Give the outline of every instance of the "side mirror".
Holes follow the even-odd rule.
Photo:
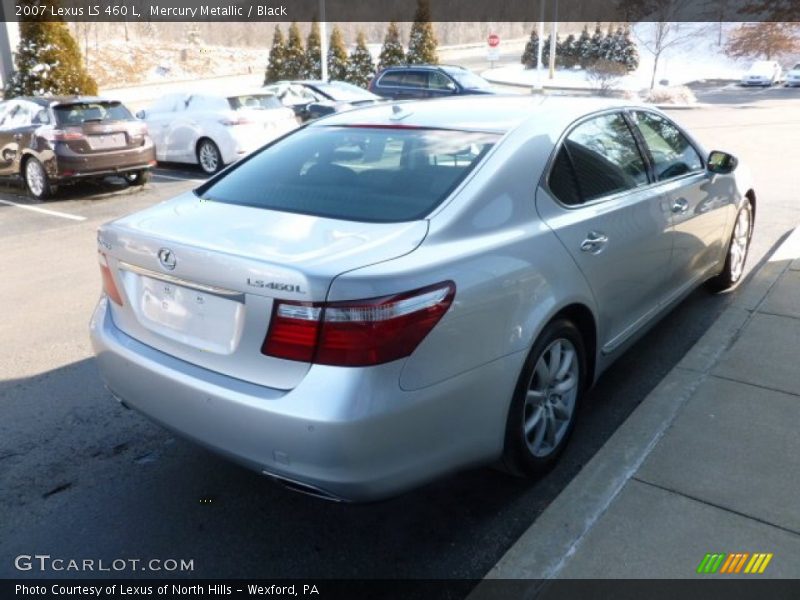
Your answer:
[[[736,168],[738,164],[738,159],[732,155],[721,151],[712,151],[709,155],[707,162],[707,168],[709,172],[721,174],[727,174],[733,172]]]
[[[136,118],[141,120],[145,119],[146,115],[146,111],[144,110],[140,110],[136,112],[135,115]]]

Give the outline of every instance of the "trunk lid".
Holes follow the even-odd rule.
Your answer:
[[[89,155],[137,147],[142,145],[146,131],[144,124],[135,120],[128,110],[119,102],[104,101],[90,102],[81,102],[60,104],[53,107],[58,128],[66,132],[64,143],[75,153]]]
[[[268,357],[261,353],[275,299],[317,302],[325,300],[331,281],[342,272],[398,257],[414,250],[427,235],[427,221],[399,223],[367,223],[339,220],[205,201],[190,193],[105,225],[98,232],[99,250],[104,253],[123,300],[123,307],[110,302],[114,323],[126,334],[158,350],[200,366],[242,380],[279,389],[295,388],[311,364]]]

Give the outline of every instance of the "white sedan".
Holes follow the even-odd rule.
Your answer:
[[[298,123],[293,111],[285,107],[272,93],[256,92],[235,94],[189,93],[177,93],[164,96],[145,111],[140,111],[137,116],[145,120],[156,148],[157,161],[198,164],[205,173],[212,174],[228,164],[295,128]]]
[[[749,70],[742,76],[741,83],[744,86],[771,86],[781,81],[782,77],[782,69],[779,63],[773,60],[761,60],[753,63]]]

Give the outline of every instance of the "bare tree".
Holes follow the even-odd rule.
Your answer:
[[[792,53],[800,49],[800,41],[796,34],[798,28],[796,23],[759,22],[757,23],[745,23],[732,32],[725,47],[726,54],[734,58],[744,58],[763,57],[769,60],[779,56]]]

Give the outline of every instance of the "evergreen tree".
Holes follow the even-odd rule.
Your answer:
[[[588,59],[590,64],[599,60],[603,57],[604,45],[603,40],[604,40],[602,32],[598,23],[590,41],[590,49]]]
[[[576,43],[576,55],[578,63],[584,70],[592,61],[592,40],[587,28],[585,25]]]
[[[284,67],[286,55],[286,45],[283,33],[279,25],[276,25],[273,36],[265,77],[264,84],[268,84],[285,79],[284,75],[285,71]]]
[[[348,56],[341,31],[335,24],[330,37],[327,59],[328,73],[330,80],[347,80]]]
[[[46,22],[35,17],[27,17],[19,22],[19,43],[15,57],[15,71],[8,81],[4,97],[9,98],[22,95],[35,95],[54,94],[58,95],[97,94],[97,84],[84,68],[82,56],[78,45],[70,33],[66,24],[60,21]]]
[[[315,17],[312,22],[310,31],[306,41],[305,64],[305,78],[310,79],[321,79],[321,38],[319,24]]]
[[[356,85],[366,88],[375,73],[375,67],[369,49],[367,48],[365,34],[361,31],[358,32],[356,46],[350,56],[349,63],[347,67],[347,81]]]
[[[438,64],[439,60],[437,50],[438,42],[431,21],[429,0],[417,0],[417,7],[414,21],[411,31],[408,52],[406,56],[406,60],[408,64]]]
[[[550,54],[551,34],[548,34],[544,41],[543,45],[543,49],[542,56],[543,67],[547,67],[549,64]]]
[[[539,38],[535,27],[531,32],[529,39],[526,44],[523,54],[521,58],[521,62],[525,67],[527,69],[532,69],[537,67],[538,49]]]
[[[577,43],[574,34],[569,34],[563,42],[559,42],[559,46],[557,55],[559,64],[565,68],[572,69],[578,64],[577,47]]]
[[[301,79],[305,76],[306,70],[306,57],[303,42],[298,24],[294,21],[289,28],[288,40],[286,48],[284,63],[284,78],[289,79]]]
[[[405,53],[401,42],[399,31],[395,22],[391,22],[388,27],[384,40],[379,59],[379,68],[382,69],[392,66],[401,65],[405,63]]]
[[[614,33],[610,26],[607,32],[602,38],[599,45],[598,55],[598,59],[603,59],[615,62],[614,55],[615,57],[615,38]]]

